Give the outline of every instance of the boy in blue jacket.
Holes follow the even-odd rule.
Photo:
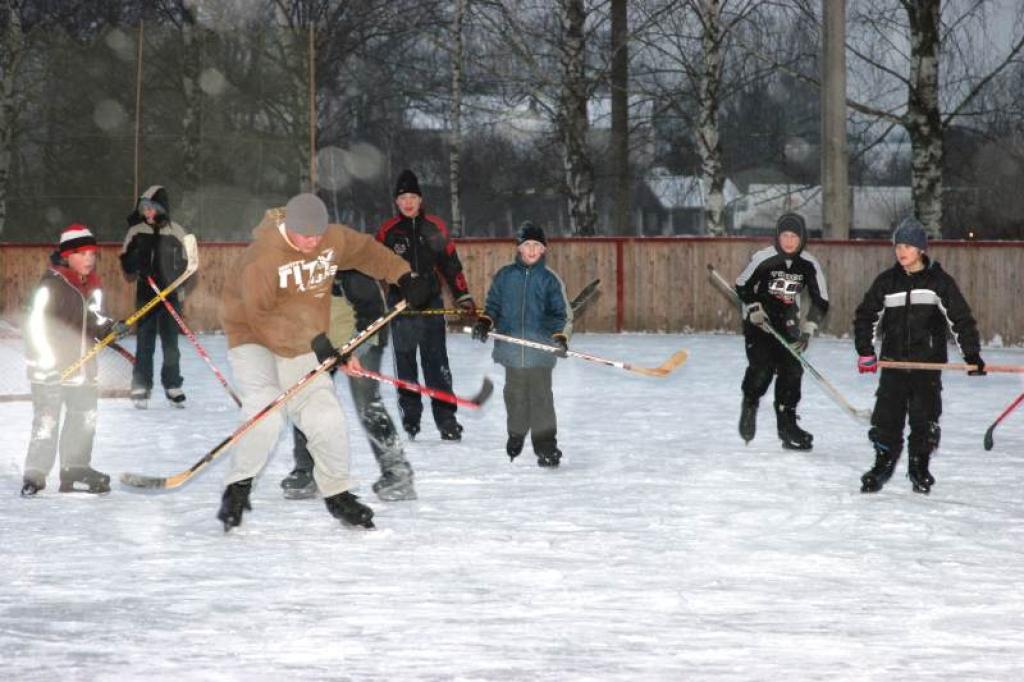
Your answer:
[[[472,337],[485,343],[492,328],[503,334],[559,346],[562,358],[568,349],[568,338],[571,333],[572,313],[562,281],[545,263],[546,238],[542,228],[525,221],[517,233],[518,254],[514,262],[505,266],[494,275],[486,300],[485,310],[473,327]],[[558,467],[562,455],[556,440],[557,425],[552,390],[552,371],[556,362],[556,354],[496,340],[492,358],[507,369],[503,396],[507,413],[507,453],[512,460],[521,453],[527,434],[531,434],[533,449],[540,467]]]

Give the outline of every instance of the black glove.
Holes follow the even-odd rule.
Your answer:
[[[336,358],[335,367],[346,364],[350,358],[350,353],[341,354],[338,349],[331,342],[325,333],[319,333],[311,342],[311,347],[317,358],[320,365],[330,358]]]
[[[563,334],[557,333],[551,336],[555,344],[560,349],[554,354],[561,358],[568,358],[568,338]]]
[[[808,348],[811,335],[807,333],[802,333],[797,340],[790,342],[789,346],[799,353],[803,354]]]
[[[492,320],[488,317],[484,316],[480,316],[472,327],[472,338],[484,343],[488,340],[488,335],[492,328],[493,324]]]
[[[976,365],[976,369],[968,371],[968,376],[986,376],[987,372],[985,370],[985,363],[980,356],[980,354],[972,354],[965,357],[966,362],[972,365]]]
[[[123,338],[129,334],[131,330],[130,326],[123,321],[119,320],[115,320],[110,326],[107,333],[113,333],[118,340]]]
[[[429,304],[433,294],[431,283],[429,278],[421,276],[414,272],[408,272],[397,281],[403,296],[411,309],[425,309]]]
[[[465,295],[457,301],[456,304],[466,315],[475,315],[477,311],[475,302],[472,297],[468,295]]]

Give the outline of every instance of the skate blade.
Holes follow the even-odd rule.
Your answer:
[[[316,497],[319,492],[315,486],[310,489],[283,489],[283,496],[285,499],[294,500],[311,499]]]

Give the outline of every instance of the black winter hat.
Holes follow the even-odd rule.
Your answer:
[[[905,244],[916,247],[922,251],[927,251],[928,239],[927,234],[922,224],[912,215],[904,218],[898,225],[893,234],[893,244]]]
[[[800,214],[789,212],[780,216],[776,225],[776,237],[775,244],[781,254],[781,247],[779,244],[779,238],[783,232],[791,232],[797,234],[800,239],[799,246],[796,253],[800,253],[806,245],[808,235],[805,220]]]
[[[409,169],[404,169],[399,175],[396,185],[395,194],[396,197],[406,193],[410,193],[418,195],[422,197],[422,193],[419,184],[418,179],[414,172]]]
[[[524,221],[517,232],[516,241],[518,246],[527,241],[536,241],[546,246],[547,243],[545,234],[542,228],[529,221]]]

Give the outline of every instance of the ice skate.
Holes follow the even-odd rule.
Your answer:
[[[331,515],[343,522],[345,525],[362,527],[369,529],[376,528],[372,521],[374,514],[372,509],[358,501],[358,497],[348,491],[325,498],[325,504]]]
[[[914,493],[929,494],[932,485],[936,482],[929,470],[929,455],[916,455],[910,457],[908,469],[908,476],[911,481]]]
[[[438,427],[440,434],[442,440],[456,442],[461,441],[463,429],[462,425],[458,423],[454,418],[449,421],[444,423]]]
[[[382,501],[404,501],[417,499],[417,495],[414,487],[413,474],[409,466],[405,464],[386,469],[378,480],[373,484],[372,489]]]
[[[876,447],[876,460],[874,466],[869,471],[862,475],[861,480],[862,484],[861,493],[872,493],[880,491],[884,485],[891,477],[896,463],[896,459],[891,457],[888,453]]]
[[[245,511],[251,511],[249,496],[251,491],[252,479],[246,479],[228,485],[223,492],[221,505],[217,517],[223,523],[225,532],[240,525]]]
[[[182,389],[180,388],[171,388],[165,390],[165,395],[171,405],[177,408],[184,408],[185,406],[186,397]]]
[[[410,440],[414,440],[416,436],[420,431],[420,426],[418,421],[408,420],[403,420],[403,427],[408,436]]]
[[[23,485],[20,492],[21,496],[26,497],[30,497],[36,495],[37,493],[45,488],[45,477],[31,475],[27,473],[23,478]]]
[[[756,431],[756,418],[759,404],[758,400],[744,397],[741,407],[741,414],[739,424],[739,433],[745,443],[749,443],[754,438]]]
[[[101,494],[110,492],[110,476],[89,467],[73,467],[60,470],[60,481],[59,492],[65,493],[76,492],[83,492],[93,494]]]
[[[506,445],[506,452],[510,458],[510,460],[513,460],[520,455],[523,449],[525,440],[525,436],[517,435],[509,435]]]
[[[132,388],[130,394],[130,398],[134,407],[137,409],[147,409],[150,392],[149,390],[142,388]]]
[[[539,453],[537,453],[537,458],[538,466],[545,468],[555,468],[559,467],[562,453],[558,448],[553,448],[552,450]]]
[[[311,471],[301,468],[296,468],[291,472],[281,481],[280,485],[283,491],[284,497],[288,499],[308,499],[316,496],[317,492],[317,486]]]
[[[794,408],[781,405],[777,403],[775,404],[777,420],[778,435],[782,443],[783,448],[795,450],[811,450],[813,446],[813,435],[797,426],[798,417]]]

